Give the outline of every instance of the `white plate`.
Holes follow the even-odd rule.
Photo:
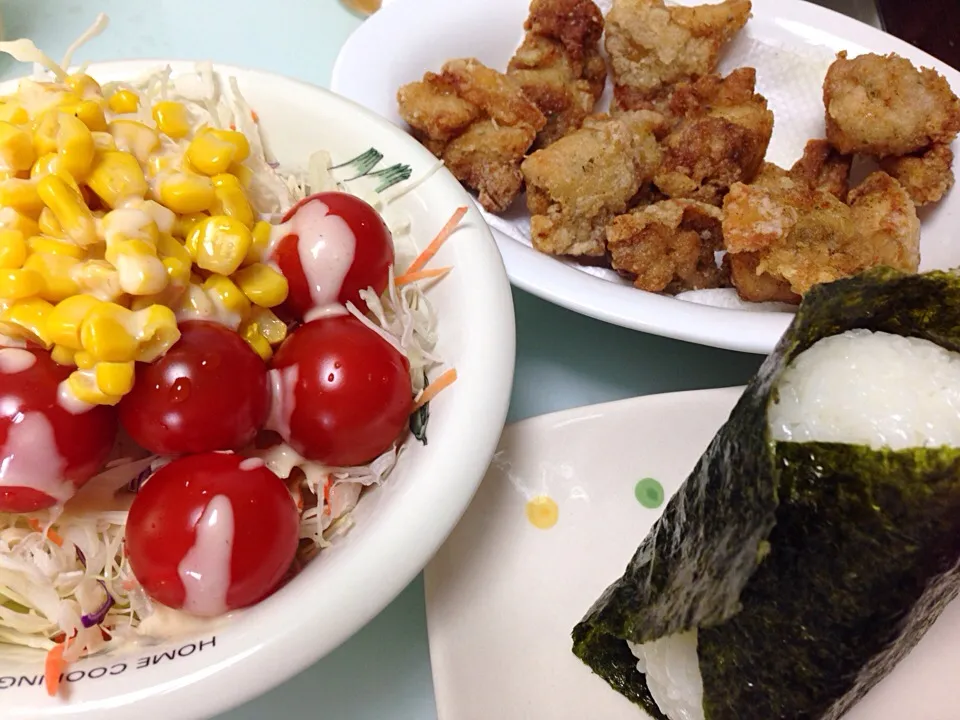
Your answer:
[[[496,246],[479,214],[471,209],[462,228],[441,249],[436,262],[456,269],[429,292],[440,319],[438,352],[458,370],[459,380],[432,403],[427,447],[412,443],[386,484],[364,496],[354,513],[355,527],[270,599],[209,628],[154,647],[134,647],[110,656],[87,658],[69,667],[62,697],[49,698],[42,687],[43,657],[36,652],[24,663],[6,646],[0,645],[0,715],[4,720],[58,718],[187,720],[212,715],[240,704],[284,681],[339,645],[386,606],[427,563],[465,510],[487,467],[505,421],[513,373],[515,337],[511,291]],[[237,77],[241,91],[257,112],[272,149],[284,166],[302,166],[313,150],[328,149],[337,163],[374,146],[384,154],[386,162],[411,164],[415,179],[435,163],[432,156],[404,133],[353,103],[313,86],[265,73],[220,65],[220,73]],[[426,244],[467,196],[447,171],[435,175],[395,204],[410,215],[419,244]],[[157,62],[132,61],[95,65],[88,71],[99,80],[130,78],[157,66]],[[193,71],[193,64],[174,62],[175,71]]]
[[[597,677],[571,652],[571,630],[605,588],[620,575],[663,508],[648,509],[638,502],[635,491],[640,479],[651,478],[662,484],[667,500],[678,488],[732,408],[743,389],[737,388],[650,396],[543,416],[514,424],[505,430],[496,458],[469,510],[426,571],[426,596],[431,661],[440,720],[637,720],[648,716]],[[957,679],[960,675],[960,600],[950,605],[911,654],[846,716],[844,720],[957,720]],[[529,498],[549,495],[559,506],[559,522],[545,531],[530,524],[524,510]]]
[[[733,290],[695,292],[678,299],[637,290],[612,271],[585,267],[541,254],[532,249],[526,231],[525,207],[522,202],[508,221],[483,213],[493,228],[512,282],[523,289],[571,310],[624,327],[713,346],[758,353],[770,352],[792,317],[781,309],[741,303]],[[395,0],[360,26],[343,46],[333,70],[332,88],[403,127],[394,99],[400,85],[422,77],[425,70],[437,70],[448,58],[474,56],[490,66],[503,70],[523,35],[522,25],[528,10],[529,0]],[[937,68],[960,93],[960,73],[923,52],[872,27],[819,6],[796,0],[754,0],[753,16],[744,32],[732,43],[720,65],[723,72],[745,64],[758,68],[758,91],[767,97],[776,118],[768,159],[788,167],[800,156],[806,139],[824,136],[821,86],[824,73],[838,50],[846,49],[853,55],[865,52],[898,53],[918,64]],[[949,268],[960,264],[960,244],[954,242],[953,231],[960,220],[960,192],[955,189],[935,208],[923,213],[922,269]],[[682,0],[681,4],[695,4],[703,0]]]

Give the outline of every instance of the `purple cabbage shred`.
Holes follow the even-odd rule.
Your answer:
[[[90,628],[100,624],[104,619],[108,612],[115,602],[103,581],[98,580],[98,582],[103,589],[106,596],[106,600],[97,610],[92,613],[81,616],[81,622],[84,628]]]

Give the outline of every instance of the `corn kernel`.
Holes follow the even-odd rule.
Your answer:
[[[43,201],[41,200],[37,191],[37,185],[36,181],[15,178],[0,181],[0,206],[11,207],[29,217],[37,219],[44,207]]]
[[[250,230],[238,220],[225,216],[213,216],[202,221],[195,226],[186,239],[186,247],[198,266],[202,269],[228,276],[236,271],[246,256],[252,242],[252,236]]]
[[[219,174],[212,178],[216,200],[211,209],[211,215],[224,215],[236,218],[248,227],[253,227],[256,219],[253,209],[239,181],[235,176],[228,174]]]
[[[94,141],[90,130],[81,120],[74,116],[66,113],[58,113],[57,118],[57,124],[56,142],[59,161],[57,168],[66,172],[76,179],[82,179],[89,173],[94,159]]]
[[[187,136],[190,131],[189,119],[186,107],[181,103],[173,101],[160,101],[153,106],[152,113],[153,118],[159,130],[173,139],[179,139]]]
[[[256,263],[239,270],[231,277],[234,281],[251,302],[261,307],[270,308],[279,305],[286,300],[288,293],[288,282],[282,274],[270,267],[261,263]]]
[[[30,134],[8,122],[0,122],[0,169],[17,171],[17,172],[29,170],[36,158],[36,153],[32,144]]]
[[[123,295],[123,291],[120,286],[119,274],[115,267],[105,260],[99,259],[93,259],[81,263],[73,269],[72,276],[82,292],[86,293],[106,302],[118,302]]]
[[[23,125],[29,122],[29,114],[22,106],[16,103],[8,102],[0,103],[0,121],[7,122],[16,125]]]
[[[160,204],[152,200],[137,200],[126,203],[125,206],[129,208],[139,210],[148,216],[154,223],[161,234],[169,234],[173,232],[177,220],[177,216],[174,212]]]
[[[73,114],[79,120],[92,132],[105,132],[108,127],[104,111],[104,102],[101,100],[85,100],[76,107]]]
[[[248,265],[263,261],[266,257],[271,238],[272,224],[262,220],[255,223],[252,230],[252,242],[243,264]]]
[[[261,333],[259,327],[256,322],[248,322],[241,326],[239,330],[239,334],[262,359],[267,362],[272,358],[273,352],[271,345]]]
[[[171,235],[165,233],[161,233],[157,241],[157,250],[159,255],[163,257],[169,257],[177,259],[188,266],[192,264],[192,259],[189,253],[183,244]]]
[[[53,214],[68,237],[81,246],[91,245],[98,241],[94,219],[89,208],[83,201],[82,196],[57,175],[48,175],[39,180],[37,188],[41,198]]]
[[[213,185],[209,178],[195,173],[184,173],[180,172],[163,179],[160,183],[159,193],[161,203],[176,213],[181,214],[188,214],[199,213],[207,210],[214,204],[215,196]]]
[[[109,99],[109,107],[114,113],[121,114],[135,113],[138,109],[140,100],[137,94],[130,90],[122,89],[113,93]]]
[[[101,154],[97,160],[86,182],[90,188],[109,208],[116,208],[123,202],[132,198],[143,198],[149,189],[143,171],[135,156],[126,151],[114,152],[108,151]]]
[[[52,303],[56,303],[79,292],[79,287],[72,277],[72,269],[79,264],[76,259],[66,255],[58,255],[43,253],[34,253],[29,256],[24,264],[24,270],[31,270],[39,274],[42,279],[42,288],[39,293],[40,297]]]
[[[234,162],[241,163],[249,157],[250,153],[250,148],[249,141],[243,133],[235,130],[228,130],[211,128],[202,131],[213,136],[222,141],[228,142],[235,147]]]
[[[30,179],[38,179],[46,175],[55,173],[58,166],[58,156],[55,151],[40,155],[30,169]]]
[[[141,362],[152,362],[161,356],[176,343],[180,336],[176,316],[172,310],[164,305],[157,304],[136,313],[138,326],[138,337],[140,344],[137,360]]]
[[[35,297],[13,303],[0,314],[0,333],[15,339],[22,339],[40,345],[47,350],[51,344],[47,338],[46,327],[46,320],[53,308],[51,304],[44,300]]]
[[[83,323],[93,310],[100,305],[101,301],[89,295],[78,294],[64,299],[56,305],[47,317],[47,331],[50,342],[75,351],[82,349],[80,331]]]
[[[51,210],[45,207],[41,213],[38,222],[39,233],[56,238],[66,238],[65,233]]]
[[[167,270],[162,261],[156,257],[145,253],[139,247],[131,252],[127,251],[130,246],[136,244],[142,245],[144,241],[128,241],[118,254],[114,264],[118,271],[120,286],[123,291],[132,295],[151,295],[161,292],[166,286],[168,282]]]
[[[93,367],[81,368],[71,373],[65,382],[69,391],[79,402],[91,405],[115,405],[122,399],[122,395],[110,395],[102,392],[98,386],[95,371]]]
[[[33,132],[32,137],[32,143],[37,157],[57,152],[57,133],[59,126],[60,109],[53,107],[38,114],[32,125]]]
[[[20,300],[39,295],[44,287],[44,280],[41,274],[32,269],[7,269],[0,271],[0,298],[7,300]]]
[[[131,361],[127,362],[108,362],[100,361],[94,369],[97,386],[104,393],[108,395],[125,395],[132,390],[134,383],[135,362]]]
[[[0,230],[0,268],[9,269],[16,269],[21,268],[27,256],[27,244],[21,232],[14,230]]]
[[[186,171],[188,164],[182,155],[172,152],[165,152],[152,155],[147,162],[146,167],[147,174],[151,177],[156,177],[164,173],[173,173],[182,170]]]
[[[76,351],[63,345],[55,345],[51,350],[51,358],[58,364],[62,366],[76,366],[75,357]]]
[[[166,271],[169,283],[175,284],[184,287],[189,283],[191,266],[174,257],[164,257],[161,261]]]
[[[42,253],[67,256],[78,260],[83,259],[85,254],[83,249],[76,245],[68,242],[51,237],[40,235],[29,238],[26,243],[31,253]]]
[[[231,279],[223,275],[213,274],[201,285],[211,299],[225,321],[234,328],[238,327],[242,319],[250,313],[251,307],[250,302],[243,293]]]
[[[140,122],[134,120],[118,119],[109,123],[108,131],[114,138],[117,146],[120,150],[129,152],[134,155],[140,163],[146,163],[150,155],[160,147],[160,139],[156,130]]]
[[[257,307],[252,310],[250,319],[256,322],[261,333],[271,345],[277,345],[283,342],[287,336],[287,325],[274,314],[271,310]]]
[[[200,134],[191,141],[187,148],[186,156],[192,166],[199,172],[209,176],[217,175],[225,172],[234,160],[237,152],[236,145],[226,140],[220,138],[210,132]]]
[[[101,234],[106,242],[106,248],[105,258],[112,263],[111,246],[118,241],[132,239],[144,240],[154,248],[160,234],[157,226],[148,214],[142,210],[130,207],[123,207],[109,212],[103,218],[100,225]]]
[[[109,132],[92,131],[91,134],[93,138],[96,152],[101,153],[109,151],[116,151],[117,149],[116,143],[113,136]]]
[[[83,97],[99,97],[102,93],[101,85],[90,76],[84,73],[76,73],[67,76],[66,85],[76,93]]]
[[[19,231],[26,237],[40,234],[40,227],[36,221],[9,207],[2,207],[0,210],[0,228]]]
[[[192,213],[178,216],[173,229],[172,234],[177,237],[182,238],[186,238],[194,227],[201,221],[209,217],[208,213]]]
[[[243,188],[249,189],[254,177],[254,171],[246,165],[240,163],[236,163],[228,169],[229,173],[237,177]]]
[[[111,303],[101,303],[93,308],[82,323],[80,335],[82,348],[99,362],[125,362],[134,360],[138,351],[138,342],[125,326],[132,314],[126,309]]]
[[[88,352],[80,350],[81,351],[75,351],[74,356],[74,361],[78,368],[82,370],[91,370],[95,367],[97,360]]]

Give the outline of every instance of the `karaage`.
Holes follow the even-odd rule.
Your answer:
[[[952,168],[954,153],[948,144],[936,143],[923,151],[905,156],[884,158],[880,163],[881,169],[899,181],[906,189],[915,204],[919,206],[938,202],[954,184],[955,178]]]
[[[950,143],[960,131],[960,101],[944,78],[933,69],[918,69],[908,60],[895,54],[884,56],[869,53],[848,59],[846,52],[840,52],[826,74],[823,91],[826,119],[827,139],[842,154],[859,153],[881,157],[906,155],[922,150],[935,143]]]
[[[487,67],[475,59],[457,59],[445,63],[440,74],[427,72],[422,80],[402,86],[397,95],[400,115],[413,129],[417,139],[444,161],[447,168],[463,183],[478,192],[480,202],[487,211],[501,212],[511,204],[522,188],[520,165],[546,120],[542,113],[524,94],[520,86],[511,78]]]
[[[538,251],[557,255],[605,257],[605,227],[613,217],[626,211],[631,201],[652,177],[660,159],[660,152],[647,115],[627,113],[617,118],[601,115],[588,117],[580,129],[528,157],[521,166],[527,187],[527,202],[531,217],[531,241]]]
[[[752,181],[761,165],[771,138],[774,120],[765,98],[754,92],[756,75],[753,68],[739,68],[725,78],[707,76],[689,85],[679,85],[670,104],[670,114],[683,118],[662,143],[663,161],[654,178],[655,185],[669,197],[693,199],[718,206],[732,183]]]
[[[686,290],[721,287],[724,283],[724,275],[716,261],[716,252],[722,249],[721,211],[712,205],[686,200],[665,200],[615,217],[606,228],[607,245],[613,268],[633,278],[635,287],[649,291],[674,293]]]
[[[915,208],[906,191],[895,179],[882,172],[873,173],[859,186],[849,192],[849,206],[833,195],[783,173],[770,170],[763,173],[753,185],[735,184],[724,200],[722,226],[725,246],[730,258],[732,282],[744,299],[755,301],[784,300],[788,291],[800,297],[814,285],[848,277],[872,267],[883,265],[914,273],[919,265],[919,223]]]
[[[547,119],[547,123],[537,136],[535,147],[544,147],[579,128],[587,116],[593,113],[595,104],[602,94],[606,77],[606,64],[598,48],[604,25],[602,13],[593,0],[533,0],[524,28],[527,32],[522,43],[509,63],[507,74],[519,84],[527,97],[535,103]]]
[[[727,0],[721,3],[696,6],[667,5],[661,0],[616,0],[607,16],[605,45],[610,59],[614,84],[615,110],[651,109],[652,103],[671,85],[715,72],[722,47],[746,24],[751,12],[751,0]]]

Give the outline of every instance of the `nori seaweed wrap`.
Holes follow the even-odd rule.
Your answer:
[[[960,449],[944,446],[896,450],[835,442],[784,442],[771,439],[767,411],[777,399],[778,382],[793,360],[820,340],[856,329],[926,340],[950,352],[960,352],[960,276],[942,271],[913,276],[883,269],[811,289],[791,326],[751,382],[729,417],[637,551],[622,577],[607,589],[573,631],[573,652],[613,687],[657,718],[663,718],[627,641],[640,645],[695,629],[705,720],[833,719],[841,716],[909,652],[960,588]]]

